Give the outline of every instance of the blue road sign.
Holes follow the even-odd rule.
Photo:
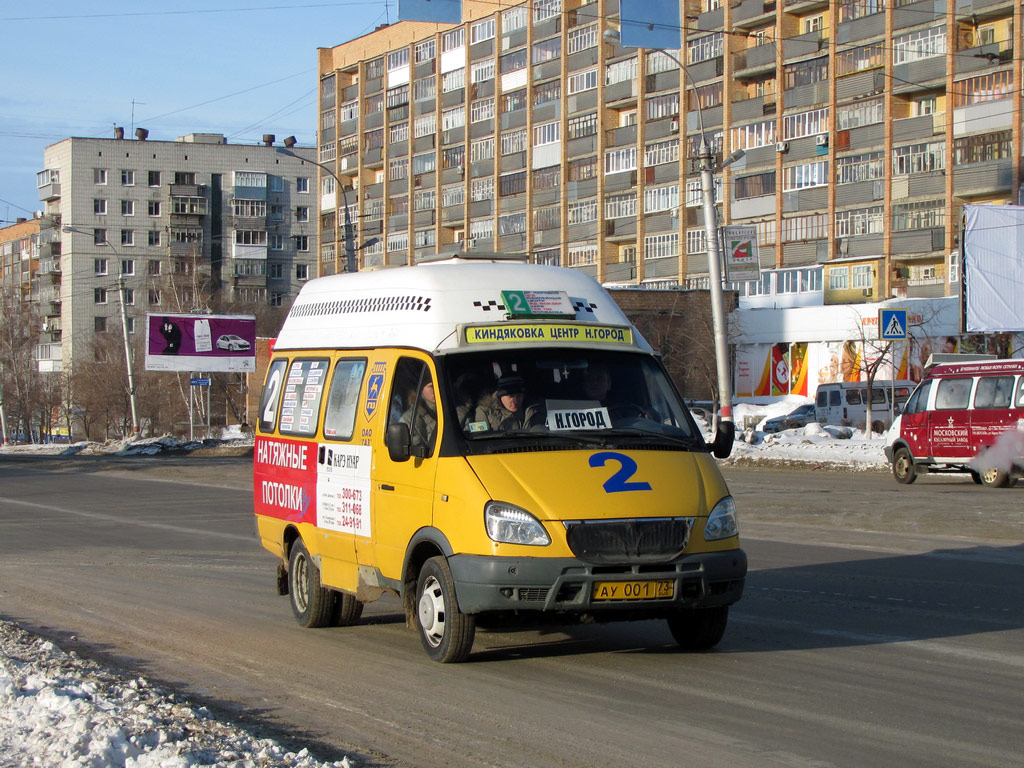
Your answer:
[[[879,318],[878,323],[880,338],[882,340],[898,340],[907,338],[907,327],[908,321],[906,309],[883,309],[879,309]]]
[[[191,386],[210,386],[211,382],[210,378],[206,377],[197,377],[195,378],[191,378]]]

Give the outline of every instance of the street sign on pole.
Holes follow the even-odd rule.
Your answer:
[[[891,340],[901,340],[907,338],[908,313],[906,309],[888,309],[884,308],[879,310],[878,329],[879,327],[879,338],[884,341]]]
[[[211,382],[210,378],[206,377],[195,377],[191,379],[191,386],[210,386]]]

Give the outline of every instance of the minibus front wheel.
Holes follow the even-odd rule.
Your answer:
[[[710,608],[682,610],[667,619],[668,627],[673,637],[680,647],[685,650],[696,651],[708,650],[715,646],[723,637],[728,621],[728,606],[718,606]]]
[[[1010,485],[1008,473],[995,467],[989,467],[984,469],[980,472],[980,476],[982,484],[988,487],[1002,488]]]
[[[444,556],[436,556],[427,560],[421,568],[417,584],[416,601],[417,624],[424,649],[431,659],[443,663],[454,663],[464,661],[470,653],[475,635],[475,617],[460,612],[456,600],[453,577]]]
[[[900,447],[894,452],[892,462],[892,471],[895,479],[902,484],[912,484],[917,478],[917,471],[914,465],[913,457],[908,448],[904,447]]]

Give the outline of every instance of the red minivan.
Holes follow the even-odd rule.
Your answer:
[[[1013,359],[936,365],[914,391],[889,431],[885,453],[897,481],[908,484],[914,482],[918,474],[928,472],[950,472],[969,473],[977,483],[995,487],[1008,487],[1024,474],[1024,360]]]

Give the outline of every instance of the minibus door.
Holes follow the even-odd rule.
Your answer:
[[[933,381],[928,379],[918,387],[907,402],[900,419],[901,431],[900,436],[906,440],[912,455],[916,458],[930,457],[932,453],[928,430],[928,403],[930,391]]]
[[[973,381],[971,377],[939,378],[936,385],[937,389],[934,400],[934,410],[929,412],[929,437],[931,442],[932,456],[939,460],[965,460],[973,456],[974,450],[970,436],[970,425],[971,415],[969,410]]]
[[[440,423],[436,406],[436,383],[429,365],[424,359],[404,355],[397,361],[391,381],[387,411],[387,425],[404,422],[409,428],[411,456],[403,460],[392,460],[387,444],[379,445],[375,451],[373,487],[374,563],[387,578],[400,578],[407,545],[416,531],[432,524],[432,509]],[[369,564],[361,550],[357,555],[361,564]],[[386,430],[380,441],[385,442]]]
[[[1012,408],[1014,388],[1014,375],[1007,376],[983,376],[978,379],[974,397],[974,407],[971,412],[971,441],[974,452],[995,444],[1002,433],[1007,430],[1016,427],[1019,411]]]

